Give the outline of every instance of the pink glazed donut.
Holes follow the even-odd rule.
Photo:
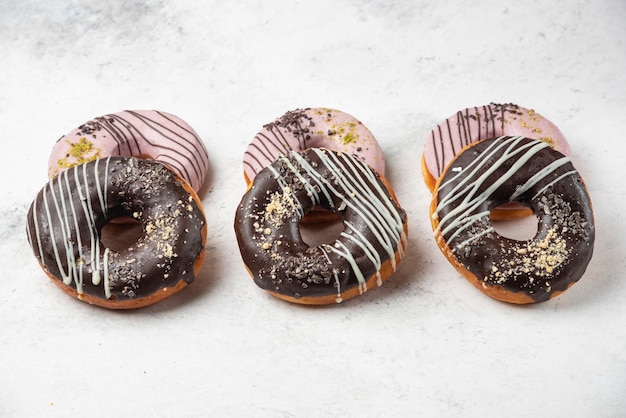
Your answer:
[[[300,152],[310,148],[325,148],[354,155],[363,161],[380,174],[384,176],[385,164],[383,152],[373,135],[360,121],[348,114],[335,109],[323,108],[309,108],[289,111],[274,121],[264,125],[262,130],[256,135],[246,150],[243,158],[245,183],[250,184],[258,172],[275,161],[281,155],[287,155],[291,150]]]
[[[197,193],[201,188],[208,172],[208,153],[202,141],[193,129],[185,122],[176,116],[156,110],[127,110],[98,117],[81,125],[60,138],[54,146],[49,161],[49,177],[53,178],[65,169],[96,159],[111,156],[135,157],[155,160],[168,166],[188,182]]]
[[[569,157],[571,153],[569,145],[566,139],[559,129],[551,122],[533,110],[524,108],[514,104],[500,104],[492,103],[488,105],[469,108],[459,111],[432,130],[427,138],[422,158],[422,169],[424,180],[432,193],[436,182],[443,172],[448,164],[462,149],[470,144],[481,140],[503,136],[522,136],[543,141],[547,143],[554,149]]]

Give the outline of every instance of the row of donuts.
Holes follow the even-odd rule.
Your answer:
[[[561,131],[551,122],[533,110],[513,104],[491,104],[460,110],[433,129],[427,138],[421,160],[424,181],[433,195],[431,203],[431,222],[435,239],[442,253],[467,280],[484,293],[498,300],[521,304],[546,301],[565,291],[582,276],[592,256],[595,231],[591,202],[582,179],[570,161],[570,146]],[[384,155],[372,135],[358,120],[335,109],[306,109],[289,112],[264,128],[249,145],[244,157],[244,176],[249,186],[237,210],[235,228],[242,256],[249,272],[259,286],[280,298],[299,303],[322,304],[341,301],[364,292],[393,273],[406,248],[406,216],[384,176]],[[297,226],[304,216],[320,206],[340,216],[344,229],[334,243],[311,247],[302,241]],[[535,216],[539,219],[537,231],[531,239],[517,240],[497,234],[493,221]],[[368,176],[361,175],[364,170],[347,169],[346,160],[372,169]],[[365,203],[353,204],[351,196],[365,197]],[[386,192],[375,197],[372,188],[382,190],[384,184]],[[350,186],[337,191],[333,184]],[[381,215],[375,222],[371,222],[377,210]],[[361,183],[366,184],[365,190],[353,187]],[[351,210],[359,207],[368,209],[363,212]]]
[[[101,306],[124,309],[149,305],[178,291],[193,280],[203,262],[207,223],[197,193],[207,175],[208,157],[204,145],[192,128],[178,117],[159,111],[126,111],[97,118],[78,127],[57,141],[49,160],[50,181],[39,193],[29,211],[27,233],[35,256],[54,282],[76,298]],[[317,108],[292,110],[264,126],[245,150],[243,161],[246,189],[235,215],[235,230],[244,265],[258,286],[283,300],[306,304],[326,304],[346,300],[379,285],[395,272],[407,246],[407,218],[386,178],[384,153],[372,134],[358,119],[335,109]],[[556,126],[534,111],[512,104],[493,104],[461,110],[430,131],[421,160],[423,178],[433,194],[430,217],[438,246],[460,273],[479,289],[493,298],[514,303],[543,302],[562,292],[582,276],[593,251],[594,230],[591,204],[582,179],[569,160],[570,146]],[[103,225],[122,216],[140,222],[143,235],[127,249],[114,251],[99,242]],[[533,239],[518,241],[499,236],[491,221],[534,215],[539,218],[539,229]],[[322,224],[329,219],[340,219],[343,228],[336,241],[310,247],[300,236],[300,223]]]

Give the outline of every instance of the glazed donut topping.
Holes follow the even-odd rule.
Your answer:
[[[285,155],[291,151],[302,151],[308,148],[325,148],[356,155],[380,173],[384,175],[384,155],[373,135],[360,121],[348,114],[335,109],[323,108],[307,108],[289,111],[272,122],[264,125],[261,131],[257,133],[245,152],[243,160],[245,175],[248,181],[252,180],[258,172],[271,163],[280,155]]]
[[[510,291],[526,293],[536,301],[548,300],[553,292],[562,291],[581,277],[591,257],[594,239],[594,226],[590,200],[580,176],[567,157],[551,149],[545,142],[521,137],[503,137],[480,142],[458,155],[441,178],[436,192],[437,204],[433,215],[436,237],[452,256],[486,285],[500,285]],[[519,241],[500,236],[494,229],[489,213],[499,205],[513,200],[529,206],[539,219],[538,231],[534,239]]]
[[[492,103],[488,105],[467,108],[459,111],[432,130],[427,138],[423,156],[429,173],[436,180],[443,172],[448,163],[465,147],[477,141],[504,136],[522,136],[540,140],[566,155],[570,154],[569,145],[560,130],[551,122],[532,109],[528,109],[511,103],[502,104]]]
[[[357,286],[360,294],[367,290],[370,278],[380,285],[383,280],[379,272],[384,263],[390,263],[393,270],[397,267],[396,252],[400,260],[406,245],[406,216],[379,177],[368,165],[352,155],[320,148],[312,148],[300,153],[291,151],[257,174],[253,184],[243,198],[236,213],[235,226],[242,256],[256,283],[262,288],[294,298],[336,295],[336,301],[341,303],[343,291]],[[315,208],[328,208],[343,219],[344,228],[336,242],[311,247],[302,240],[298,225],[303,216]]]
[[[185,122],[178,117],[165,112],[153,110],[127,110],[121,112],[105,115],[84,123],[59,139],[53,148],[49,161],[49,176],[53,177],[65,169],[99,158],[110,156],[121,156],[153,159],[162,162],[182,176],[197,192],[202,186],[208,172],[208,155],[203,143],[193,129]]]
[[[89,294],[105,299],[132,299],[144,297],[183,280],[188,283],[194,279],[194,262],[204,248],[203,231],[206,223],[202,209],[173,172],[158,162],[124,157],[106,157],[67,169],[48,182],[33,201],[28,216],[27,234],[36,257],[48,273],[76,291],[78,295]],[[129,248],[117,251],[104,247],[100,240],[102,227],[111,220],[120,217],[131,217],[142,225],[143,235]]]

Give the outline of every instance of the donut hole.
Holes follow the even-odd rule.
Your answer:
[[[491,214],[491,218],[494,229],[500,236],[519,241],[525,241],[533,239],[537,234],[539,226],[539,221],[537,217],[528,206],[520,204],[512,208],[510,204],[503,204],[495,208]],[[510,216],[505,214],[510,211]]]
[[[341,233],[344,229],[343,218],[336,213],[329,211],[321,211],[315,210],[305,214],[299,225],[299,230],[302,240],[310,247],[316,247],[325,244],[332,244],[339,238]]]
[[[119,217],[111,220],[102,227],[100,234],[100,240],[103,245],[113,251],[119,252],[133,246],[143,235],[143,229],[141,223],[131,217]]]

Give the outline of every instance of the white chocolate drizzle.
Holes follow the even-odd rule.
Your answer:
[[[290,156],[299,164],[300,169],[293,166],[285,155],[279,158],[302,182],[314,204],[320,201],[319,196],[321,192],[328,198],[332,196],[338,197],[345,205],[357,213],[371,231],[378,245],[383,249],[391,263],[394,272],[397,268],[395,254],[398,250],[399,258],[403,257],[406,244],[406,235],[404,231],[403,220],[391,200],[387,197],[374,172],[361,161],[354,157],[344,153],[332,153],[316,148],[312,150],[323,164],[333,175],[332,179],[326,178],[301,155],[291,151]],[[361,248],[366,256],[376,269],[377,284],[381,286],[382,280],[379,271],[382,265],[381,258],[370,241],[351,224],[347,223],[347,228],[354,234],[341,233],[340,236],[354,243]],[[318,247],[325,253],[332,252],[344,258],[350,265],[359,284],[360,294],[367,290],[367,280],[353,255],[343,242],[337,239],[333,245],[323,244]],[[316,183],[317,188],[299,174],[298,170],[304,170],[310,179]]]
[[[544,142],[534,140],[518,146],[525,137],[501,137],[494,141],[475,159],[461,171],[442,184],[439,189],[451,183],[456,183],[454,187],[444,196],[440,198],[436,211],[438,217],[443,207],[454,208],[441,218],[437,228],[445,238],[446,244],[450,245],[453,239],[480,220],[489,216],[489,211],[475,211],[487,201],[498,188],[504,184],[542,149],[550,146]],[[557,169],[570,161],[568,157],[564,156],[555,160],[531,176],[525,183],[518,186],[516,190],[509,198],[509,202],[514,201],[542,181]],[[493,231],[491,226],[450,249],[454,252],[468,244]],[[576,170],[570,170],[545,185],[534,197],[540,194],[552,185],[560,181],[567,176],[577,173]],[[511,167],[491,184],[486,184],[487,179],[508,162]],[[482,174],[476,177],[482,169]]]
[[[87,164],[76,166],[62,172],[46,185],[42,193],[42,199],[44,207],[45,219],[56,264],[64,284],[69,285],[73,282],[79,295],[83,294],[84,279],[82,265],[87,263],[91,276],[91,280],[94,285],[103,284],[105,294],[108,299],[111,295],[107,265],[109,253],[108,249],[104,250],[104,260],[101,259],[101,246],[99,234],[95,224],[95,214],[91,204],[90,191],[88,186],[90,175],[99,180],[94,182],[100,205],[106,214],[106,185],[108,180],[105,176],[104,191],[99,179],[99,161],[97,160],[91,166],[93,170],[87,171]],[[44,260],[41,231],[39,227],[38,213],[35,198],[32,214],[40,260]],[[89,224],[89,237],[81,236],[78,223],[80,219]],[[71,197],[72,193],[77,193],[80,201],[80,206],[76,207]],[[88,242],[90,247],[89,258],[83,251],[83,242]],[[55,232],[60,230],[63,240],[56,239]],[[110,157],[106,157],[106,171],[107,175]],[[74,182],[70,182],[69,173],[72,169]],[[67,270],[62,266],[67,265]],[[53,200],[49,201],[48,196]]]

